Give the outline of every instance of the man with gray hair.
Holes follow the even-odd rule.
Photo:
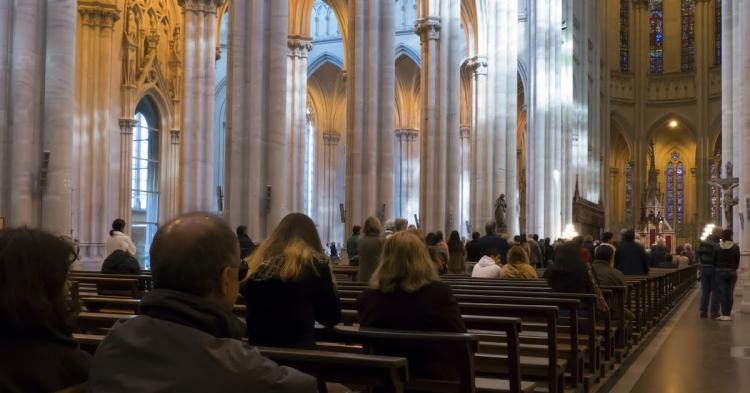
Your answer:
[[[170,391],[275,392],[302,393],[318,391],[315,378],[290,368],[283,367],[263,357],[257,348],[241,341],[245,331],[244,325],[232,312],[239,290],[238,270],[240,263],[239,247],[234,233],[224,221],[208,213],[192,213],[177,218],[160,228],[154,238],[150,251],[154,289],[141,300],[137,316],[115,325],[97,350],[90,372],[89,387],[92,392],[157,392]]]

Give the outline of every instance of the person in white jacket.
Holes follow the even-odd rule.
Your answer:
[[[474,278],[499,278],[501,270],[501,261],[500,250],[496,249],[490,249],[487,253],[488,255],[483,256],[476,264],[473,269],[471,276]]]
[[[116,250],[122,250],[128,252],[131,256],[136,256],[136,247],[130,237],[123,232],[126,224],[123,219],[118,218],[113,221],[111,230],[110,231],[110,236],[105,243],[106,255],[109,256]]]

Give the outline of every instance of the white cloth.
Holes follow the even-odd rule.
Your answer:
[[[105,243],[106,252],[106,256],[110,255],[116,250],[122,250],[127,252],[134,256],[136,255],[136,248],[133,242],[128,235],[118,231],[114,231],[112,235],[108,237]]]
[[[472,277],[479,278],[499,278],[501,270],[501,268],[491,257],[487,256],[483,256],[475,265],[472,271]]]

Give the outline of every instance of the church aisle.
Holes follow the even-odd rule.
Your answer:
[[[675,393],[729,393],[750,392],[750,316],[736,313],[732,322],[723,322],[699,318],[698,312],[700,296],[696,294],[685,311],[671,328],[661,346],[645,368],[630,393],[652,393],[656,392]],[[631,367],[638,367],[641,361],[649,361],[645,352]],[[658,337],[651,345],[660,345]],[[735,299],[735,304],[739,304],[739,299]]]

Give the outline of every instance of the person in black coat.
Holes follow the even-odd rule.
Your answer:
[[[483,256],[479,242],[480,236],[479,232],[472,232],[472,240],[466,243],[465,250],[466,248],[466,257],[467,261],[472,262],[478,262],[481,257]]]
[[[281,347],[311,347],[315,346],[314,327],[316,322],[327,327],[335,326],[340,320],[341,314],[339,299],[332,271],[326,258],[318,233],[312,220],[304,214],[292,213],[283,219],[267,240],[263,242],[250,258],[248,274],[242,285],[241,292],[247,305],[246,317],[248,341],[255,345]]]
[[[556,292],[577,293],[591,293],[592,291],[587,275],[586,268],[581,253],[581,249],[577,243],[573,241],[569,241],[558,247],[554,263],[549,266],[545,271],[543,276],[547,281],[549,286]]]
[[[370,328],[402,330],[449,332],[462,332],[466,331],[457,302],[447,284],[440,282],[426,247],[418,235],[409,231],[396,233],[386,240],[380,264],[370,282],[370,288],[362,292],[357,302],[361,328]],[[444,348],[438,348],[420,351],[392,349],[384,353],[375,348],[378,353],[406,357],[409,361],[410,374],[416,377],[448,379],[457,378],[453,364],[451,351]]]
[[[720,248],[717,254],[716,263],[715,281],[718,287],[721,310],[721,315],[718,320],[725,321],[731,321],[731,314],[733,306],[734,295],[734,291],[737,280],[737,272],[740,262],[740,250],[737,244],[733,242],[733,231],[730,229],[725,229],[722,234]]]
[[[479,239],[479,248],[482,256],[487,256],[490,249],[494,249],[499,250],[502,262],[505,263],[507,260],[507,253],[509,249],[509,245],[507,241],[495,233],[495,222],[489,222],[485,227],[486,235]]]
[[[635,242],[635,233],[632,229],[624,232],[622,236],[622,240],[616,244],[615,263],[615,268],[627,275],[647,275],[649,271],[649,263],[644,247]]]
[[[241,225],[236,228],[236,232],[239,244],[240,250],[240,259],[244,260],[254,252],[256,246],[251,239],[247,233],[247,228],[245,225]]]
[[[87,353],[81,351],[72,336],[73,309],[66,299],[66,278],[75,254],[71,245],[48,233],[36,229],[21,228],[0,230],[0,392],[51,392],[79,386],[87,381],[91,359]]]
[[[670,253],[666,246],[664,239],[659,238],[654,246],[652,247],[650,255],[650,267],[657,267],[665,265],[667,261],[667,257]]]

